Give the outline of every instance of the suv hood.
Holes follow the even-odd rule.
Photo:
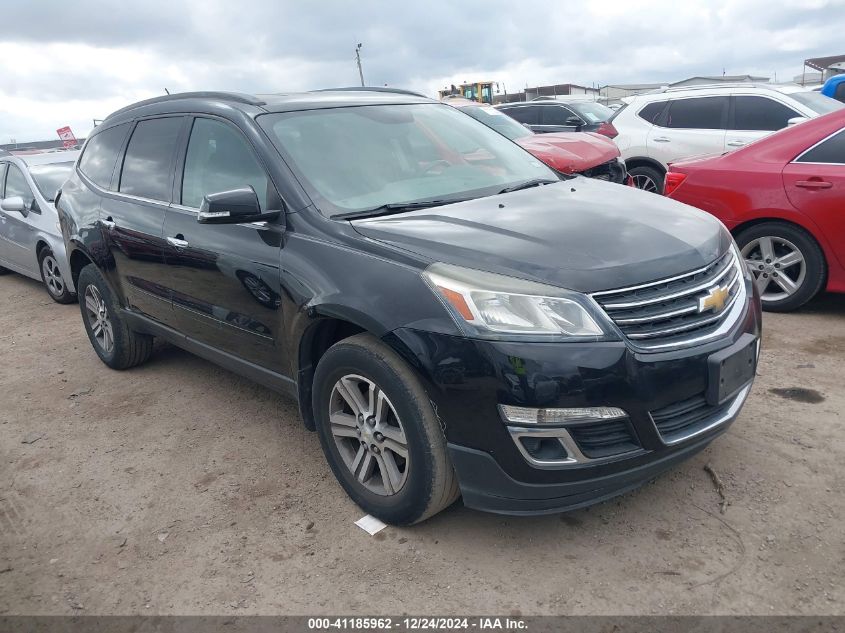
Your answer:
[[[584,132],[573,132],[571,133],[558,133],[536,134],[519,138],[515,142],[546,164],[558,171],[569,174],[585,171],[614,159],[620,156],[619,149],[611,139],[600,135]]]
[[[580,177],[563,182],[439,207],[378,218],[351,220],[353,228],[364,236],[422,256],[427,259],[536,281],[582,292],[592,292],[630,286],[687,272],[710,263],[730,247],[731,238],[720,222],[709,214],[654,194]]]

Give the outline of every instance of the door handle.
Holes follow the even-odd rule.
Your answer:
[[[100,220],[101,225],[107,229],[110,230],[115,228],[116,224],[113,220],[111,216],[110,216],[103,220]]]
[[[653,141],[662,143],[671,142],[671,139],[667,137],[662,136],[660,137],[656,137],[652,139]]]
[[[189,246],[188,240],[187,242],[182,234],[178,234],[174,237],[167,237],[166,240],[169,244],[176,248],[183,249]]]
[[[794,183],[796,187],[808,189],[827,189],[832,188],[833,184],[829,182],[819,179],[817,180],[801,180]]]
[[[747,144],[745,141],[737,140],[733,140],[726,143],[727,146],[736,147],[741,147]]]

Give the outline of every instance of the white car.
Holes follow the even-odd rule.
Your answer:
[[[0,274],[12,271],[44,282],[50,298],[59,303],[70,303],[77,300],[54,202],[56,193],[70,174],[79,151],[62,151],[57,152],[17,156],[6,154],[0,155]]]
[[[667,166],[670,162],[705,154],[723,153],[743,146],[789,125],[833,111],[845,105],[818,93],[806,90],[797,85],[783,85],[742,83],[738,84],[668,88],[624,99],[626,103],[610,121],[619,133],[615,138],[636,187],[661,194]]]

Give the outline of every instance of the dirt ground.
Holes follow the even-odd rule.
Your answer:
[[[146,365],[124,373],[109,370],[97,359],[85,335],[77,306],[54,305],[39,284],[13,274],[0,278],[0,614],[504,614],[845,614],[845,498],[842,493],[845,453],[843,370],[845,363],[845,297],[823,296],[798,315],[766,315],[760,375],[738,422],[703,453],[653,483],[611,502],[560,516],[510,518],[469,511],[459,503],[426,523],[406,530],[389,527],[373,537],[352,524],[364,514],[344,495],[323,459],[316,436],[303,429],[293,402],[177,349],[163,345]],[[724,513],[706,464],[720,477],[728,504]]]

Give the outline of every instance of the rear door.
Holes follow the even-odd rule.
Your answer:
[[[731,97],[731,110],[729,118],[729,128],[725,138],[725,151],[731,151],[788,126],[789,119],[803,115],[780,101],[765,96],[753,95],[736,95]]]
[[[582,118],[569,108],[562,104],[547,104],[540,107],[541,118],[540,119],[540,124],[534,131],[546,133],[551,132],[574,132],[579,130],[583,126],[584,122]],[[572,123],[576,119],[578,123]]]
[[[728,96],[709,96],[672,99],[669,104],[660,121],[651,128],[647,140],[648,155],[666,165],[673,161],[698,155],[724,152],[724,142],[727,124],[729,100]]]
[[[35,231],[32,225],[31,215],[41,213],[37,206],[33,192],[23,173],[19,167],[13,163],[8,163],[5,178],[4,198],[19,197],[23,199],[25,207],[21,212],[0,210],[3,214],[2,227],[2,232],[5,239],[5,260],[15,267],[32,275],[39,275],[38,264],[35,252]]]
[[[517,121],[527,126],[533,131],[538,132],[541,125],[541,109],[538,105],[517,105],[505,107],[500,110]]]
[[[841,264],[845,264],[845,128],[808,149],[785,167],[783,173],[784,186],[790,201],[797,209],[809,216],[819,227],[833,248]]]
[[[256,191],[262,211],[281,210],[281,200],[266,171],[249,141],[236,126],[222,119],[198,116],[193,123],[186,149],[177,168],[177,180],[174,198],[177,202],[167,211],[164,228],[167,270],[166,282],[172,297],[176,328],[191,338],[278,372],[288,373],[282,342],[281,288],[279,267],[284,221],[237,224],[198,224],[197,213],[205,195],[250,186]]]
[[[117,178],[116,194],[104,196],[101,206],[100,220],[114,263],[114,282],[118,284],[129,306],[137,312],[164,323],[172,321],[172,312],[165,277],[163,227],[166,210],[171,201],[176,150],[188,118],[182,115],[139,120],[130,135]]]

